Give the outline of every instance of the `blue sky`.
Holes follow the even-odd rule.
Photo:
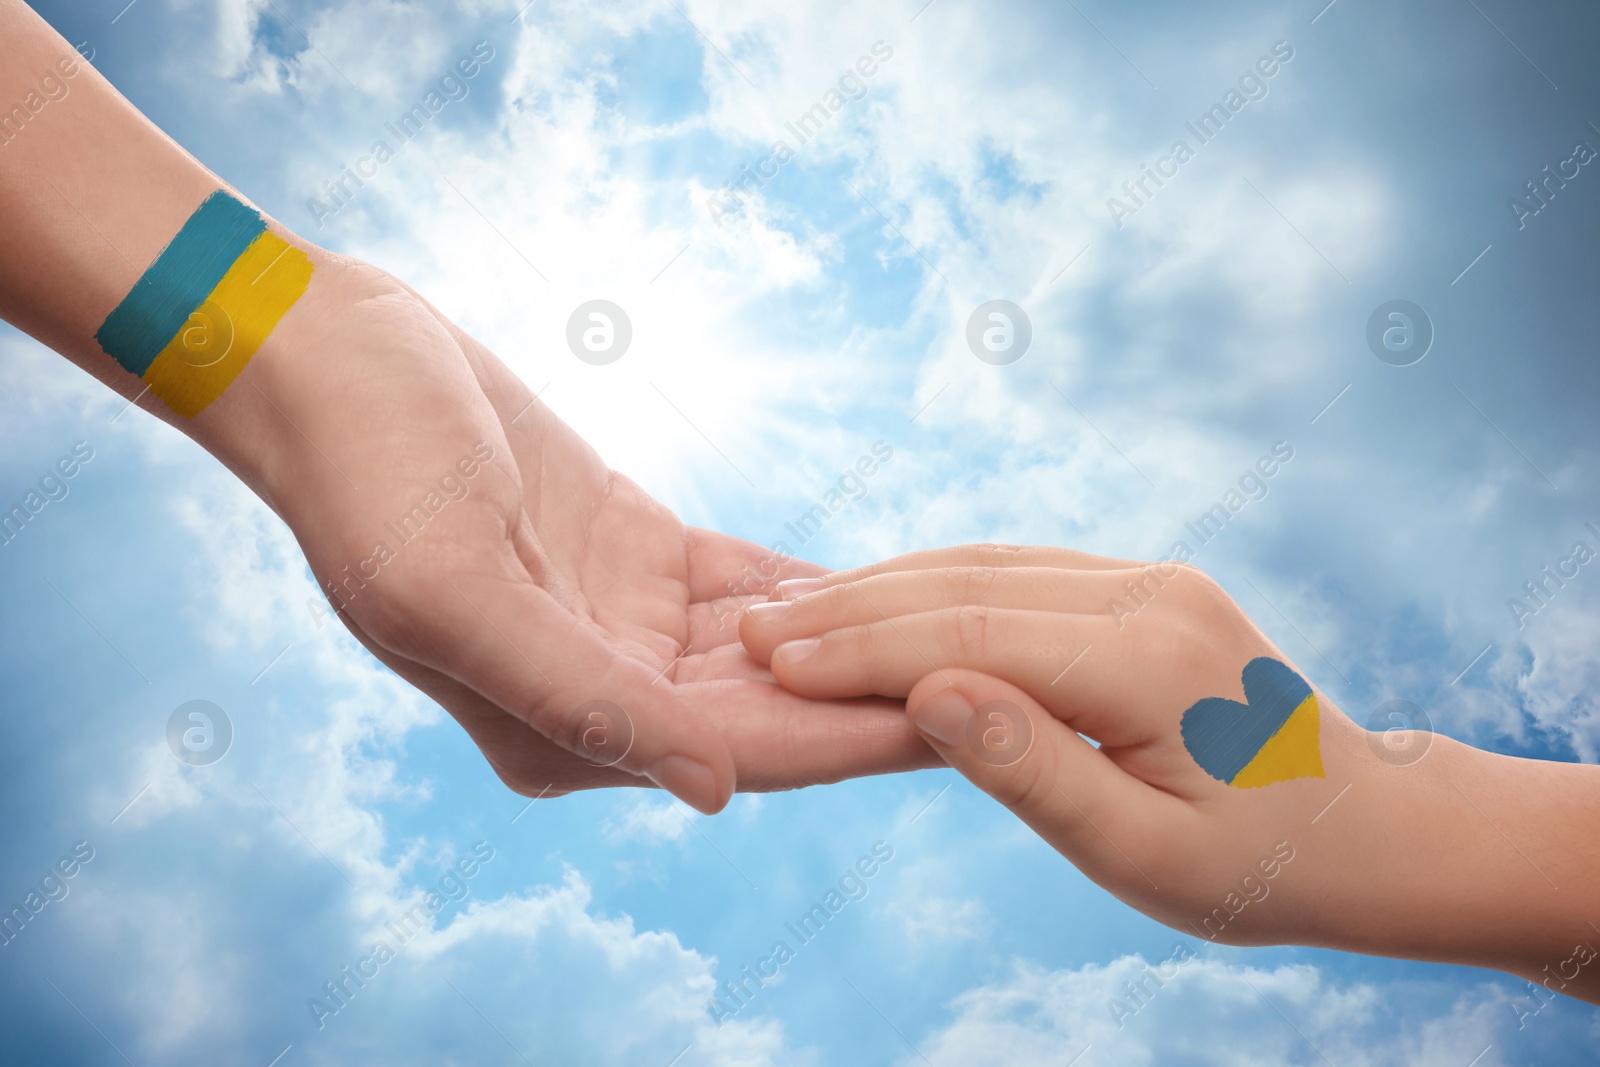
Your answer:
[[[1600,169],[1589,163],[1521,226],[1510,201],[1583,142],[1600,149],[1600,12],[1588,5],[1475,2],[1184,5],[905,3],[848,11],[817,3],[504,3],[100,1],[36,6],[163,129],[291,228],[397,272],[496,350],[609,460],[692,521],[771,543],[878,440],[895,454],[804,552],[834,566],[942,543],[1000,539],[1155,557],[1280,440],[1295,456],[1196,558],[1353,719],[1397,698],[1426,708],[1439,730],[1500,751],[1593,762],[1600,758],[1600,575],[1585,570],[1520,628],[1506,601],[1598,523],[1593,235],[1600,231]],[[0,751],[0,895],[9,909],[81,840],[95,855],[0,957],[9,1062],[323,1064],[354,1063],[804,1064],[1267,1063],[1505,1065],[1579,1063],[1600,1037],[1594,1009],[1554,1002],[1518,1029],[1512,979],[1481,971],[1302,950],[1204,948],[1125,908],[947,770],[736,801],[711,820],[639,790],[576,796],[522,810],[447,716],[305,610],[313,585],[284,527],[207,456],[15,332],[0,327],[0,495],[10,506],[80,440],[95,456],[0,556],[7,744]],[[735,1019],[715,1027],[704,1005],[881,840],[894,859]],[[320,1029],[306,1003],[479,842],[494,850],[469,887]],[[323,224],[310,201],[481,40],[495,55],[429,128]],[[1107,206],[1279,41],[1294,49],[1256,98],[1119,227]],[[634,347],[607,368],[576,361],[562,341],[571,309],[596,296],[621,303],[635,324]],[[206,768],[179,764],[164,742],[169,714],[192,698],[224,707],[236,731],[227,757]],[[964,342],[968,316],[989,299],[1014,300],[1032,320],[1033,347],[1009,367],[980,363]],[[1397,297],[1425,308],[1437,337],[1420,363],[1390,367],[1366,347],[1368,315]],[[1199,956],[1119,1031],[1105,1002],[1181,941]],[[893,53],[807,144],[785,130],[880,41]],[[707,201],[781,137],[794,157],[719,225]]]

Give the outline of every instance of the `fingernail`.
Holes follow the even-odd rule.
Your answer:
[[[709,766],[691,758],[679,755],[669,755],[659,759],[644,771],[645,776],[665,790],[705,814],[714,814],[720,807],[714,773]]]
[[[777,594],[785,601],[792,600],[800,596],[813,592],[822,587],[824,581],[818,577],[786,580],[778,583],[776,587]]]
[[[974,714],[975,709],[962,693],[954,689],[948,689],[929,699],[918,711],[913,721],[913,727],[947,748],[956,748],[966,743],[969,724]]]
[[[765,623],[774,622],[789,611],[791,605],[786,602],[777,601],[753,604],[746,609],[757,621]]]
[[[822,643],[820,638],[807,638],[784,643],[778,646],[773,653],[773,660],[782,660],[789,665],[795,665],[803,661],[815,653]]]

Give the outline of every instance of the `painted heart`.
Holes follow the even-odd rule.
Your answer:
[[[1208,696],[1196,702],[1182,716],[1181,733],[1186,748],[1205,773],[1235,788],[1256,788],[1296,778],[1325,776],[1320,754],[1318,701],[1308,684],[1287,665],[1266,656],[1250,660],[1241,673],[1246,702]]]

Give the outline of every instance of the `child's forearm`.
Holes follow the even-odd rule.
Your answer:
[[[1372,759],[1372,773],[1312,826],[1299,871],[1309,895],[1323,895],[1330,906],[1306,910],[1313,923],[1310,941],[1361,952],[1494,967],[1571,996],[1600,1003],[1600,767],[1505,757],[1436,736],[1424,759],[1406,767]],[[1324,849],[1317,836],[1333,838]]]

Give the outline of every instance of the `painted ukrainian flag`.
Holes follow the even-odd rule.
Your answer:
[[[268,231],[261,214],[220,189],[202,203],[94,335],[105,352],[138,377],[176,413],[190,419],[214,400],[233,382],[282,318],[306,291],[314,268],[304,253]]]

